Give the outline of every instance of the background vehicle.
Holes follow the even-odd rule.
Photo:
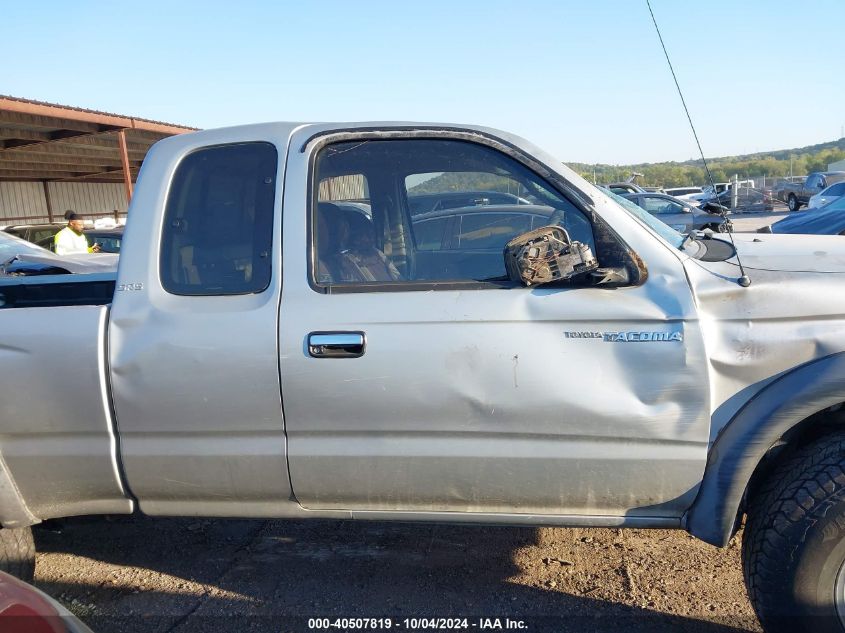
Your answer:
[[[632,201],[678,232],[685,233],[695,230],[709,229],[719,232],[726,232],[732,226],[721,214],[720,210],[709,211],[698,208],[689,203],[665,194],[651,193],[642,193],[638,194],[625,194],[624,197]]]
[[[0,563],[32,559],[29,525],[58,516],[141,512],[162,516],[330,518],[573,526],[682,528],[713,545],[727,546],[746,513],[743,552],[749,594],[766,628],[787,611],[796,630],[811,630],[820,615],[838,625],[845,605],[845,541],[838,523],[845,509],[845,437],[839,429],[845,396],[845,242],[835,237],[681,235],[633,203],[591,185],[555,159],[515,136],[481,127],[424,128],[417,124],[279,123],[197,132],[163,139],[148,153],[133,198],[113,293],[96,292],[104,280],[84,274],[0,279],[0,361],[13,368],[0,383]],[[529,217],[516,218],[518,203],[505,210],[507,222],[494,221],[489,204],[451,210],[451,217],[419,219],[409,203],[415,188],[430,174],[469,192],[493,176],[531,200]],[[553,228],[529,245],[520,230],[546,216]],[[558,277],[553,283],[526,285],[519,268]],[[495,253],[502,240],[522,240],[523,250]],[[429,241],[419,232],[426,220],[443,220]]]
[[[791,215],[771,225],[760,230],[760,232],[771,233],[809,234],[818,235],[845,235],[845,197],[838,197],[823,207],[810,209],[801,214]]]
[[[83,231],[88,239],[90,244],[99,244],[101,253],[119,253],[124,231],[124,227],[121,226],[110,229],[92,229]]]
[[[448,192],[432,193],[409,193],[408,199],[412,215],[414,215],[447,209],[471,206],[482,206],[494,204],[530,204],[529,201],[514,194],[496,191],[468,191]]]
[[[845,180],[829,186],[819,193],[811,197],[808,203],[808,209],[823,207],[837,198],[845,195]]]
[[[37,588],[7,573],[0,571],[0,629],[6,633],[94,633],[85,624],[58,602]]]
[[[691,187],[686,187],[670,188],[664,189],[664,193],[666,194],[682,200],[687,200],[691,197],[703,193],[703,187],[689,186]]]
[[[647,190],[631,182],[619,182],[615,183],[611,183],[602,185],[600,186],[616,194],[621,195],[631,193],[643,193]]]
[[[0,276],[11,276],[20,277],[24,276],[57,275],[92,273],[115,273],[118,259],[112,254],[91,254],[59,256],[26,240],[0,232]],[[4,305],[2,296],[0,302]]]
[[[15,225],[6,227],[2,230],[7,233],[42,246],[50,242],[56,234],[68,224],[64,223],[47,223],[45,224],[21,225]]]
[[[735,212],[761,212],[773,210],[774,206],[772,197],[769,192],[745,187],[739,187],[737,193],[737,205],[735,209],[733,207],[733,191],[729,189],[724,191],[717,196],[701,202],[701,208],[706,211],[715,212],[719,211],[720,206],[731,209]]]
[[[806,176],[795,176],[791,177],[785,177],[778,180],[772,188],[772,196],[785,203],[787,202],[787,196],[792,185],[803,185],[806,179]]]
[[[492,205],[480,207],[476,206],[438,211],[414,216],[413,227],[417,248],[424,251],[475,252],[479,254],[486,252],[493,261],[492,266],[498,266],[502,251],[507,242],[515,236],[556,222],[552,218],[554,211],[553,207],[538,205]],[[592,239],[585,223],[566,223],[565,218],[562,223],[573,239],[586,242]],[[484,262],[485,269],[490,270],[490,262]]]
[[[825,189],[833,184],[840,182],[845,181],[845,172],[813,172],[807,176],[806,181],[802,184],[788,184],[784,186],[783,191],[790,212],[799,210],[801,206],[807,205],[811,197],[822,192]]]

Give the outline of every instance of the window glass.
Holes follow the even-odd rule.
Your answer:
[[[414,234],[416,238],[416,248],[419,250],[441,250],[445,231],[449,222],[449,218],[435,218],[431,219],[425,219],[414,222],[413,226]]]
[[[515,236],[531,230],[531,222],[532,216],[524,214],[492,213],[480,212],[460,215],[460,226],[455,247],[460,250],[485,249],[491,249],[501,252],[507,242]]]
[[[683,206],[670,200],[663,198],[651,196],[642,196],[643,208],[651,213],[662,214],[682,213],[684,208]]]
[[[277,165],[277,151],[270,143],[244,143],[205,148],[194,152],[184,158],[175,172],[165,208],[160,264],[162,286],[170,293],[181,295],[225,295],[257,293],[267,288],[270,281],[273,214]]]
[[[329,145],[319,152],[315,161],[312,250],[311,264],[316,282],[323,285],[431,281],[477,281],[506,278],[502,248],[513,237],[543,225],[558,223],[567,228],[571,237],[595,247],[592,226],[588,218],[544,180],[512,158],[491,148],[465,141],[434,139],[394,139],[346,142]],[[340,195],[329,193],[355,182],[357,189]]]

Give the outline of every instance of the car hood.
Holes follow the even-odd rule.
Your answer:
[[[29,265],[61,268],[75,274],[116,272],[119,256],[115,254],[99,253],[59,256],[49,253],[41,254],[23,253],[18,255],[8,268],[17,265]]]
[[[795,272],[845,273],[845,237],[841,236],[782,234],[734,234],[734,241],[743,265],[746,269]],[[736,263],[735,255],[729,262]]]

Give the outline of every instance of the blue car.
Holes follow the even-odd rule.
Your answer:
[[[840,235],[845,234],[845,198],[837,198],[826,205],[815,209],[811,209],[799,214],[791,215],[771,225],[760,230],[759,232],[828,235]]]

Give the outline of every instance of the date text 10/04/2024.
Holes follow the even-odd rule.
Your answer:
[[[466,618],[405,618],[401,619],[385,618],[308,618],[308,630],[385,630],[389,629],[426,630],[524,630],[528,628],[527,624],[522,620],[513,620],[509,618],[481,618],[472,619]]]

